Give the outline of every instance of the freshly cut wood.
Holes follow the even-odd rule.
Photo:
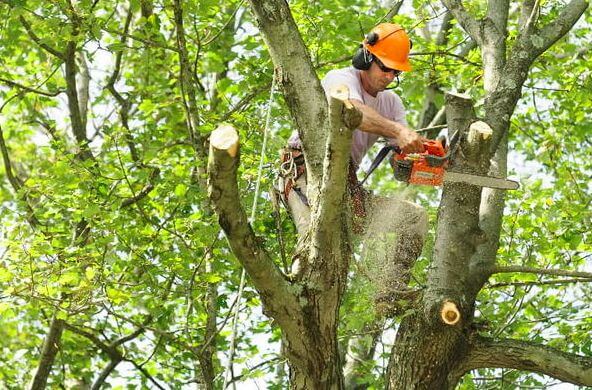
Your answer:
[[[448,325],[456,325],[460,320],[461,316],[459,311],[455,303],[447,300],[443,302],[441,310],[441,317],[443,322]]]
[[[219,150],[226,150],[231,157],[235,157],[238,151],[239,141],[238,134],[232,125],[226,124],[221,124],[211,133],[210,142],[211,146]]]

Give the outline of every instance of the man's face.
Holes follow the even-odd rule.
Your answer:
[[[379,59],[375,57],[367,73],[369,75],[367,80],[369,85],[374,91],[379,92],[385,90],[388,85],[393,82],[394,78],[402,72],[396,70],[387,68]]]

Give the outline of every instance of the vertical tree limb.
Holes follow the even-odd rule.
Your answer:
[[[322,176],[326,141],[328,134],[327,127],[327,105],[325,96],[313,66],[307,49],[299,33],[295,22],[291,14],[288,4],[285,0],[250,0],[251,5],[258,22],[258,26],[266,43],[276,69],[278,81],[283,87],[285,99],[294,119],[301,138],[306,159],[310,202],[315,204]]]
[[[40,357],[40,360],[29,389],[32,390],[42,390],[46,388],[48,378],[51,372],[55,358],[59,350],[64,324],[63,320],[59,319],[54,315],[51,322],[48,334],[47,334]]]

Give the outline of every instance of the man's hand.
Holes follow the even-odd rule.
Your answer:
[[[420,153],[425,151],[423,144],[425,138],[420,136],[418,133],[405,127],[401,127],[399,134],[396,138],[397,144],[401,150],[405,153]]]

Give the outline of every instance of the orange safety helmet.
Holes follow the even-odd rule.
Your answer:
[[[404,71],[411,71],[412,67],[409,61],[409,53],[412,45],[411,41],[402,27],[396,24],[388,23],[383,23],[376,26],[366,37],[362,44],[363,48],[378,58],[386,67],[397,70]]]

